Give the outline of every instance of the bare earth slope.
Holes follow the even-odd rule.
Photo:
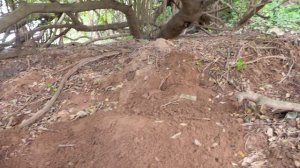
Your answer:
[[[267,119],[261,117],[261,113],[247,110],[248,108],[237,104],[233,93],[238,89],[244,89],[246,83],[255,91],[262,87],[257,81],[267,83],[273,80],[282,80],[280,73],[273,72],[273,78],[268,78],[268,73],[272,73],[273,67],[264,72],[266,62],[248,65],[243,72],[237,72],[234,68],[228,71],[225,60],[232,59],[227,57],[226,52],[229,47],[235,52],[235,56],[239,54],[244,55],[247,62],[255,59],[253,50],[240,48],[235,46],[242,46],[246,48],[248,38],[226,36],[222,37],[189,37],[172,41],[166,41],[161,39],[151,42],[134,42],[118,43],[101,46],[69,46],[63,49],[41,50],[38,54],[12,60],[2,60],[0,69],[5,72],[1,77],[0,121],[0,167],[47,167],[51,168],[60,167],[106,167],[110,168],[121,167],[135,168],[146,167],[235,167],[272,166],[279,167],[288,165],[294,167],[300,152],[288,146],[282,146],[279,151],[274,151],[265,131],[269,129],[267,124],[260,127],[246,127],[241,124],[250,121],[257,122],[266,121],[277,122],[277,118],[268,113],[264,115]],[[62,75],[67,71],[65,67],[86,57],[98,56],[106,51],[121,51],[119,55],[110,59],[92,63],[82,68],[68,80],[61,94],[50,111],[40,120],[29,128],[19,130],[15,127],[24,119],[29,117],[39,109],[53,94]],[[287,89],[290,94],[290,101],[299,101],[299,84],[298,78],[299,66],[295,66],[296,72],[286,81],[293,81],[294,85],[290,83],[284,83],[286,90],[276,89],[276,94],[285,97]],[[222,76],[225,72],[230,72],[230,76],[237,82],[233,87],[231,82],[224,83]],[[271,63],[275,69],[285,68],[279,64],[287,63],[275,59]],[[281,125],[283,130],[292,128],[289,122]],[[279,134],[274,133],[276,140],[272,141],[281,144]],[[274,55],[280,51],[267,51]],[[293,128],[297,129],[297,120],[295,120]],[[16,70],[7,65],[16,65]],[[297,142],[290,141],[297,148]],[[277,156],[282,154],[289,150],[287,155]],[[251,156],[260,156],[251,160]],[[274,93],[266,91],[266,95]],[[274,88],[279,88],[273,82]],[[292,137],[300,138],[298,134]],[[289,70],[288,66],[283,71]],[[272,127],[275,132],[277,127]]]

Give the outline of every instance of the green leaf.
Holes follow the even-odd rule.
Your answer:
[[[236,61],[235,65],[237,70],[240,71],[244,69],[246,64],[245,63],[244,59],[242,58],[238,58]]]

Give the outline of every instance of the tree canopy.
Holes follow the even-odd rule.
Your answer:
[[[9,47],[13,46],[18,47],[29,41],[39,46],[47,47],[54,43],[61,43],[73,41],[79,41],[92,42],[103,39],[126,37],[141,38],[174,38],[181,34],[185,29],[192,26],[205,32],[238,29],[245,27],[267,29],[276,26],[292,29],[299,29],[300,19],[300,6],[299,2],[291,0],[250,0],[246,1],[236,0],[136,0],[108,0],[88,1],[52,0],[48,1],[42,0],[29,0],[25,1],[17,0],[2,0],[0,10],[0,27],[1,39],[0,48]]]

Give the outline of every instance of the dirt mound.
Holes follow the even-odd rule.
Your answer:
[[[23,144],[27,145],[23,150],[19,151],[15,148],[4,149],[11,154],[0,156],[6,161],[2,164],[11,167],[29,167],[33,166],[42,167],[64,167],[68,165],[72,167],[180,167],[230,167],[231,163],[240,159],[237,154],[242,150],[243,138],[242,130],[229,115],[233,107],[229,102],[220,103],[221,99],[215,99],[216,94],[206,87],[200,86],[201,79],[195,63],[195,56],[180,52],[172,52],[168,54],[169,49],[164,48],[149,56],[145,57],[152,47],[158,48],[150,43],[145,50],[141,51],[140,56],[133,59],[126,66],[123,71],[116,73],[106,79],[99,92],[95,93],[97,98],[104,100],[105,104],[102,110],[96,114],[81,120],[53,125],[43,134],[36,133],[39,137],[32,142],[30,137],[23,138]],[[75,97],[64,93],[62,99],[68,99],[74,104],[70,106],[61,106],[61,109],[69,110],[68,107],[77,108],[76,104],[81,104],[83,109],[92,104],[88,93],[86,97],[81,93]],[[3,145],[10,142],[6,137],[1,137]],[[107,108],[112,102],[116,102],[116,107],[111,109]],[[21,138],[12,144],[22,143]],[[149,60],[153,57],[158,60]],[[208,81],[203,84],[210,85]]]
[[[211,122],[203,121],[202,124],[197,124],[188,122],[186,126],[182,123],[168,120],[160,121],[134,115],[102,114],[97,114],[92,117],[87,118],[71,123],[61,123],[49,128],[50,131],[41,135],[31,143],[29,140],[30,145],[23,151],[21,156],[14,157],[13,154],[6,156],[1,156],[5,159],[12,157],[1,164],[7,167],[230,167],[232,160],[239,160],[233,156],[241,144],[237,143],[238,137],[235,132],[234,128],[228,129],[224,132],[222,128]],[[210,127],[210,133],[202,129],[206,127]],[[6,137],[1,137],[2,141]],[[15,155],[19,155],[17,150]]]
[[[113,45],[81,47],[70,46],[60,50],[45,51],[33,58],[37,60],[48,54],[47,61],[34,61],[28,58],[19,58],[18,62],[27,63],[29,69],[20,73],[16,71],[2,78],[0,102],[0,125],[2,129],[0,136],[0,167],[194,167],[228,167],[283,166],[296,164],[298,154],[296,141],[298,137],[296,120],[292,123],[279,121],[267,112],[255,111],[256,106],[248,102],[238,106],[234,97],[234,91],[251,88],[255,91],[269,95],[283,96],[288,100],[298,101],[297,71],[288,71],[290,67],[297,70],[290,61],[293,56],[285,49],[266,46],[258,52],[259,47],[252,47],[264,43],[247,36],[235,36],[205,37],[198,38],[188,38],[171,41],[164,40],[118,43]],[[10,128],[19,124],[23,119],[32,116],[57,90],[57,83],[61,80],[61,76],[74,62],[90,56],[97,56],[102,53],[117,50],[122,53],[112,58],[92,63],[84,67],[66,82],[64,89],[52,108],[43,118],[27,129],[19,130]],[[233,61],[240,55],[246,55],[245,60],[247,67],[241,71],[237,71]],[[262,53],[278,55],[272,62],[267,58],[260,59]],[[279,72],[286,72],[290,75],[286,77]],[[289,140],[288,144],[284,142],[285,138]],[[279,56],[281,54],[285,55],[285,59]],[[295,65],[299,60],[293,59]],[[277,42],[271,45],[282,45]],[[270,74],[276,74],[272,79]]]

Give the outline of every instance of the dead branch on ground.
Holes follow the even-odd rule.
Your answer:
[[[33,116],[26,120],[22,121],[22,123],[18,126],[21,128],[23,128],[32,124],[38,120],[41,117],[48,111],[49,111],[52,106],[60,94],[65,84],[70,77],[82,67],[87,64],[89,63],[103,59],[109,58],[115,56],[119,54],[119,52],[108,52],[110,53],[106,53],[100,56],[90,58],[86,58],[80,61],[64,75],[59,85],[58,89],[50,100],[45,104],[43,108],[34,114]]]
[[[247,91],[249,92],[240,92],[236,94],[236,96],[239,102],[241,102],[245,99],[255,102],[259,105],[261,105],[269,107],[274,109],[278,109],[288,111],[293,111],[300,112],[300,104],[291,102],[283,101],[272,99],[268,97],[264,96],[260,94],[255,93],[251,91]]]

